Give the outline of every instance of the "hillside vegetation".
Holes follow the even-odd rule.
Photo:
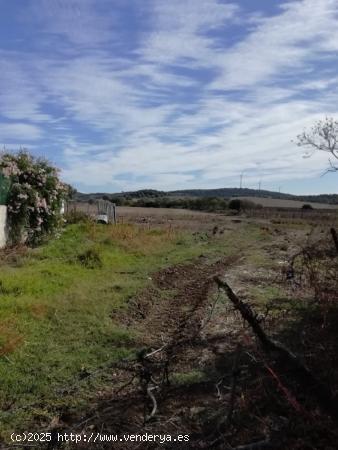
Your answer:
[[[302,195],[294,195],[271,191],[242,188],[220,188],[218,189],[194,189],[190,190],[162,191],[148,189],[111,194],[112,193],[96,193],[86,194],[78,192],[75,197],[76,200],[83,201],[93,200],[102,198],[114,201],[120,204],[125,204],[129,201],[142,199],[145,200],[151,200],[160,199],[169,203],[172,201],[178,201],[179,199],[211,198],[229,199],[233,197],[247,197],[277,199],[292,200],[303,202],[309,202],[338,205],[338,194]]]

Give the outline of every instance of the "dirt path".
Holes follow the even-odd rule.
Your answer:
[[[302,441],[321,443],[323,429],[330,427],[326,423],[317,425],[316,416],[301,415],[283,387],[283,380],[270,374],[268,363],[256,345],[251,332],[226,300],[216,292],[213,276],[224,275],[236,292],[246,300],[252,301],[252,289],[261,286],[271,288],[280,269],[278,262],[286,257],[286,236],[278,232],[273,240],[263,246],[264,260],[277,263],[268,268],[264,265],[258,270],[253,260],[247,257],[253,248],[237,257],[232,256],[211,263],[207,258],[201,257],[192,263],[172,266],[152,275],[153,286],[146,289],[130,301],[129,310],[116,320],[124,322],[136,335],[135,346],[141,350],[135,360],[115,365],[112,369],[112,388],[97,399],[91,410],[64,423],[63,429],[77,433],[125,434],[153,434],[170,435],[173,439],[179,435],[189,435],[189,442],[174,443],[169,441],[161,444],[148,442],[127,443],[96,443],[95,449],[206,449],[210,448],[219,449],[241,448],[241,444],[262,440],[262,446],[252,448],[273,448],[266,443],[274,432],[274,449],[333,448],[329,446],[302,447]],[[271,322],[275,331],[280,317],[273,315]],[[234,416],[231,421],[224,424],[232,410]],[[78,444],[76,448],[93,448],[89,445]],[[270,322],[266,321],[263,326],[267,329]],[[311,419],[311,425],[306,424]]]
[[[140,327],[140,333],[144,338],[144,345],[148,345],[156,348],[161,346],[165,342],[173,339],[178,346],[181,341],[196,334],[201,326],[201,322],[205,314],[205,310],[208,306],[210,302],[209,295],[214,288],[212,277],[224,271],[226,260],[218,261],[213,264],[208,264],[202,259],[196,263],[188,265],[180,265],[168,268],[154,275],[154,281],[155,285],[166,298],[160,297],[152,307],[142,323],[136,326],[136,330]]]
[[[229,406],[229,393],[239,333],[242,329],[242,321],[228,303],[220,301],[213,276],[226,274],[237,287],[240,274],[249,266],[242,255],[226,257],[211,263],[204,255],[192,263],[173,266],[152,274],[153,287],[146,289],[130,300],[128,313],[114,320],[123,321],[136,335],[136,346],[141,349],[139,361],[113,367],[113,389],[102,396],[85,416],[72,418],[71,431],[88,433],[93,430],[103,433],[145,433],[178,435],[187,433],[190,437],[189,444],[180,444],[180,449],[208,448],[217,433],[218,416],[226,416]],[[138,443],[136,447],[141,449],[178,448],[171,444]],[[147,392],[147,386],[153,386],[156,399],[156,412],[151,421],[145,421],[154,406]],[[114,448],[127,449],[124,442],[120,447],[114,443]],[[107,443],[95,448],[111,448]],[[166,384],[166,376],[170,379],[170,384]],[[159,383],[160,387],[154,385],[153,380]]]
[[[110,394],[101,398],[85,416],[74,419],[66,428],[76,432],[87,432],[94,429],[104,433],[139,433],[186,434],[191,435],[189,446],[182,444],[179,448],[195,448],[192,441],[200,442],[200,433],[204,432],[200,415],[213,410],[219,405],[219,395],[215,386],[218,378],[217,369],[218,354],[215,350],[220,341],[224,341],[225,337],[210,333],[212,329],[210,325],[217,301],[213,277],[218,274],[223,274],[225,270],[236,263],[237,258],[226,258],[210,264],[206,258],[202,257],[193,263],[170,267],[153,275],[154,288],[143,291],[130,302],[130,309],[125,320],[139,337],[136,347],[144,349],[143,354],[155,352],[153,356],[134,363],[118,365],[114,369],[114,386]],[[145,416],[149,415],[153,404],[145,392],[146,376],[161,383],[161,387],[156,387],[149,379],[147,385],[153,385],[157,404],[156,413],[151,421],[145,421]],[[137,448],[172,448],[169,444],[165,446],[147,443],[140,446],[140,442]],[[166,373],[171,383],[161,382]],[[107,445],[100,444],[94,448],[112,448]],[[113,448],[128,448],[124,444]],[[232,362],[230,358],[230,370]]]

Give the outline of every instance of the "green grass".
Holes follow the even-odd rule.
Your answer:
[[[284,291],[279,287],[274,285],[270,285],[266,286],[252,286],[249,290],[250,294],[255,301],[259,305],[263,306],[268,303],[277,298],[280,298],[284,293]]]
[[[160,229],[144,229],[129,225],[108,226],[86,223],[68,226],[58,239],[54,239],[39,248],[31,250],[13,265],[2,263],[0,276],[0,437],[8,439],[10,432],[26,429],[33,419],[48,424],[55,413],[65,406],[86,405],[97,390],[105,386],[109,364],[116,360],[133,355],[137,348],[137,337],[114,317],[139,290],[151,284],[150,273],[166,266],[195,259],[202,254],[212,259],[225,255],[236,254],[261,243],[261,233],[255,226],[249,225],[219,238],[200,238],[187,232],[176,232]],[[97,372],[96,376],[82,377]]]
[[[206,379],[206,375],[203,371],[195,370],[191,370],[193,371],[183,373],[177,372],[172,374],[171,377],[171,382],[175,385],[189,385],[199,383],[205,380]]]
[[[1,432],[23,428],[31,419],[36,407],[40,410],[40,415],[53,416],[53,409],[83,400],[85,394],[81,391],[75,399],[70,401],[70,396],[60,394],[60,389],[77,381],[84,369],[90,373],[108,362],[127,356],[134,351],[135,345],[132,333],[113,320],[114,312],[125,306],[128,299],[140,289],[150,283],[149,274],[161,267],[197,256],[204,244],[194,245],[190,236],[185,234],[167,236],[165,231],[153,230],[143,231],[127,225],[115,228],[89,224],[68,226],[59,238],[38,249],[34,249],[20,261],[20,268],[2,264],[0,279],[0,386]],[[97,255],[99,263],[95,259],[91,259],[92,264],[83,263],[82,255]]]

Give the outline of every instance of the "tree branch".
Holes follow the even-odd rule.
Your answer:
[[[329,389],[313,375],[309,369],[297,358],[295,354],[288,349],[282,344],[268,337],[261,326],[249,305],[246,304],[240,300],[227,283],[216,276],[214,279],[219,289],[224,290],[230,300],[233,304],[235,308],[249,324],[261,343],[265,352],[275,359],[279,361],[281,367],[287,367],[289,371],[293,373],[293,378],[297,383],[299,388],[307,391],[307,393],[316,398],[321,407],[335,417],[338,418],[338,404],[333,398]]]

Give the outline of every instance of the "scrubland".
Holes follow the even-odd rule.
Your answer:
[[[75,430],[80,433],[87,428],[110,432],[137,432],[188,433],[191,437],[188,448],[232,448],[261,440],[278,448],[334,448],[336,432],[333,413],[307,391],[303,391],[296,374],[290,373],[262,349],[252,330],[222,292],[217,290],[213,277],[218,276],[225,280],[240,299],[252,308],[259,323],[268,335],[279,340],[297,356],[333,394],[337,389],[335,280],[337,260],[327,224],[285,220],[281,221],[172,210],[155,212],[137,208],[125,212],[117,225],[99,225],[90,220],[65,226],[58,237],[33,250],[19,247],[2,251],[0,281],[0,430],[2,442],[9,442],[10,432],[26,430]],[[154,381],[156,404],[155,412],[147,390]],[[144,377],[145,366],[151,375],[147,382]]]

